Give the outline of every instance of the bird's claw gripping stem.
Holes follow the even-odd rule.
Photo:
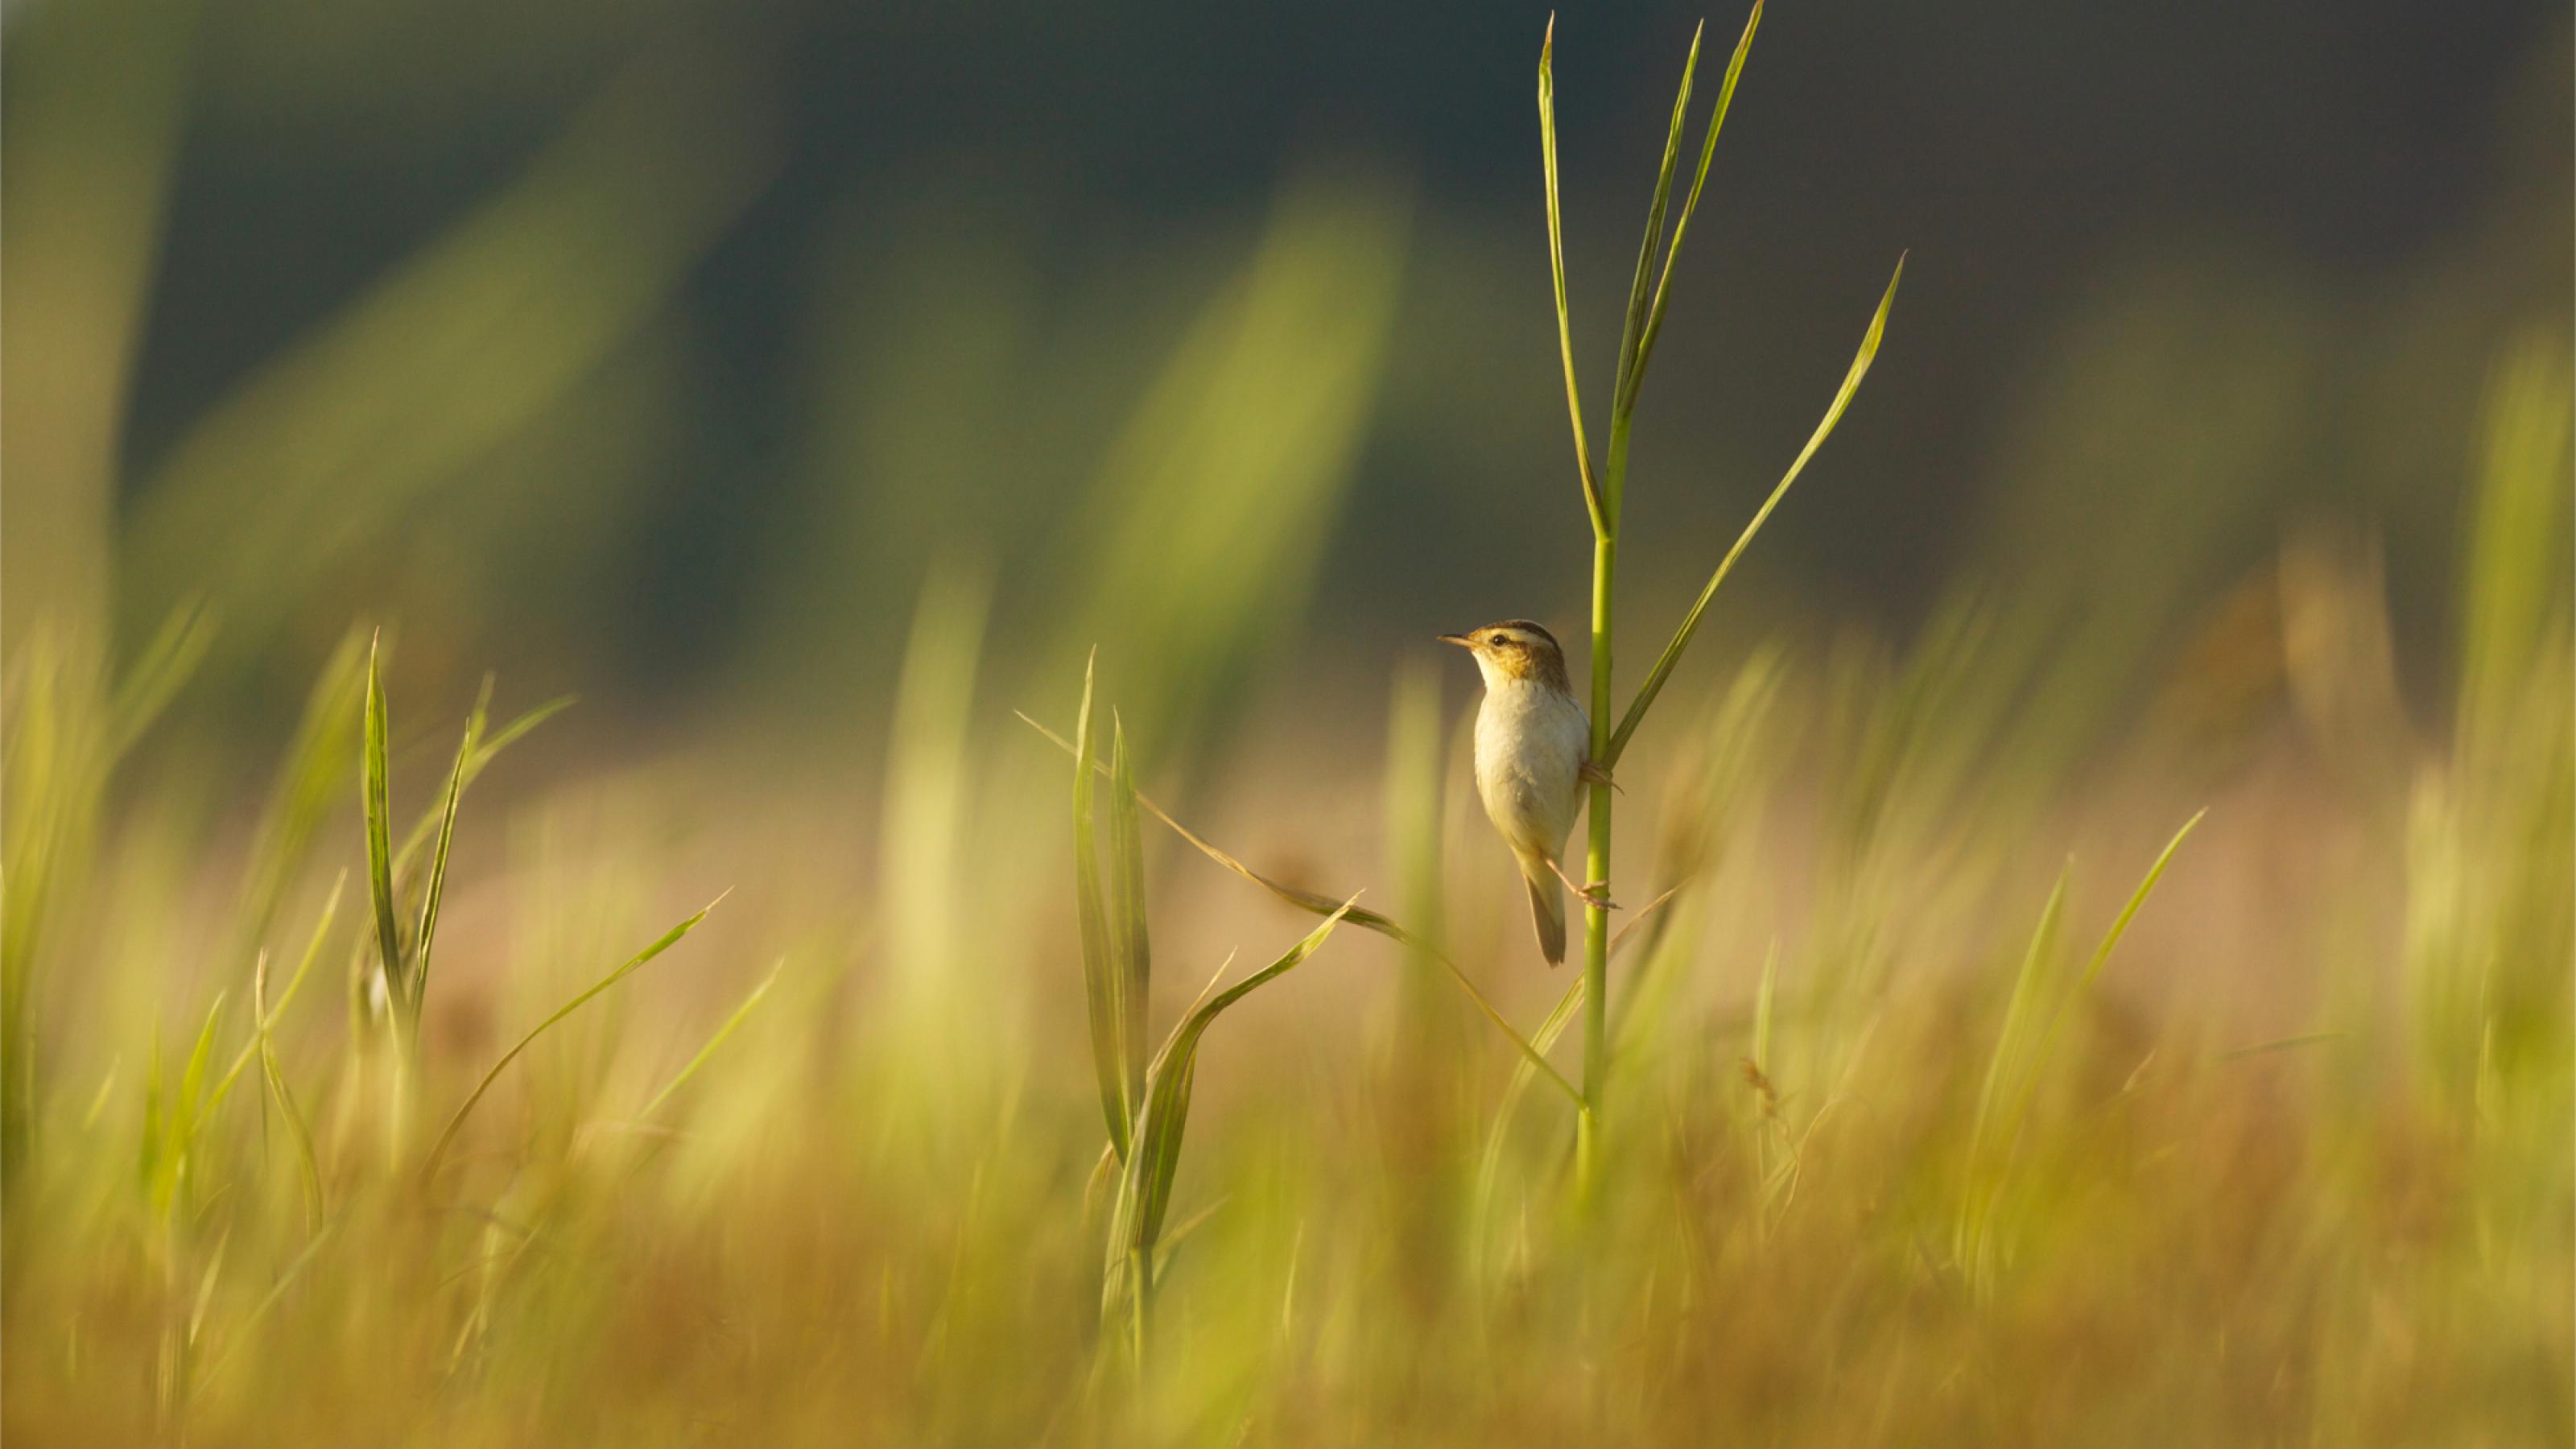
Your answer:
[[[1564,886],[1588,905],[1605,910],[1616,910],[1621,908],[1609,898],[1607,881],[1578,884],[1555,862],[1551,861],[1549,865]]]

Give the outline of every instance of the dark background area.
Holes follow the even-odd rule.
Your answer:
[[[1477,6],[750,6],[250,3],[186,18],[157,247],[144,280],[113,465],[115,512],[129,534],[192,428],[530,168],[602,90],[641,65],[688,135],[736,133],[757,172],[651,310],[653,436],[613,469],[615,506],[568,516],[496,503],[469,528],[424,489],[345,544],[362,563],[329,577],[336,611],[453,609],[401,579],[424,556],[528,557],[453,586],[482,600],[457,645],[638,698],[733,677],[746,638],[769,628],[777,549],[839,492],[878,521],[838,567],[855,619],[900,618],[931,552],[961,534],[1002,564],[1001,619],[1045,618],[1067,571],[1035,565],[1069,516],[1060,458],[1094,455],[1155,357],[1246,251],[1292,178],[1358,176],[1401,208],[1401,299],[1312,595],[1312,629],[1378,646],[1489,612],[1577,613],[1582,555],[1546,286],[1532,73],[1546,12]],[[2297,414],[2232,484],[2263,489],[2269,519],[2326,509],[2390,533],[2398,613],[2444,594],[2448,519],[2485,358],[2517,326],[2564,327],[2568,303],[2569,31],[2563,6],[2266,3],[2156,6],[1780,4],[1768,12],[1723,138],[1641,417],[1632,506],[1636,587],[1655,604],[1690,587],[1810,429],[1898,252],[1911,258],[1880,370],[1759,553],[1752,587],[1904,634],[1969,574],[2012,587],[2008,518],[2041,486],[2073,499],[2189,469],[2157,462],[2158,439],[2203,427],[2188,395],[2100,437],[2136,477],[2079,477],[2030,431],[2110,317],[2242,317],[2301,356]],[[1692,10],[1609,6],[1558,15],[1558,88],[1572,291],[1597,426],[1619,303]],[[1058,417],[1044,447],[1004,441],[952,486],[883,463],[838,467],[813,444],[850,390],[900,389],[923,355],[902,319],[936,339],[950,292],[908,279],[961,257],[989,263],[1049,364],[956,405],[951,435]],[[72,28],[60,5],[15,8],[10,88]],[[2242,567],[2275,540],[2264,525],[2203,531],[2212,578]],[[114,106],[10,108],[13,151]],[[1711,11],[1696,115],[1704,115],[1743,14]],[[468,455],[454,487],[543,492],[542,466],[499,485]],[[173,592],[128,576],[117,586],[130,625]]]

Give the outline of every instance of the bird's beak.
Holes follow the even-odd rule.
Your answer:
[[[1443,634],[1436,636],[1438,641],[1473,649],[1473,641],[1466,636],[1458,634]]]

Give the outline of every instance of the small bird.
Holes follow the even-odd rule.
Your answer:
[[[1527,620],[1509,620],[1438,638],[1472,652],[1486,685],[1475,733],[1475,776],[1486,811],[1516,858],[1527,887],[1540,949],[1551,967],[1562,963],[1566,950],[1564,886],[1593,904],[1608,907],[1602,885],[1576,886],[1560,863],[1579,807],[1582,782],[1608,780],[1588,762],[1589,728],[1586,713],[1571,692],[1562,649],[1546,628]]]

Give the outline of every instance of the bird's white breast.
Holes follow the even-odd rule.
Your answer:
[[[1533,680],[1503,680],[1490,683],[1480,707],[1476,729],[1476,775],[1480,795],[1495,826],[1517,850],[1535,850],[1556,859],[1570,833],[1579,803],[1579,770],[1588,753],[1589,727],[1583,709],[1562,691]]]

